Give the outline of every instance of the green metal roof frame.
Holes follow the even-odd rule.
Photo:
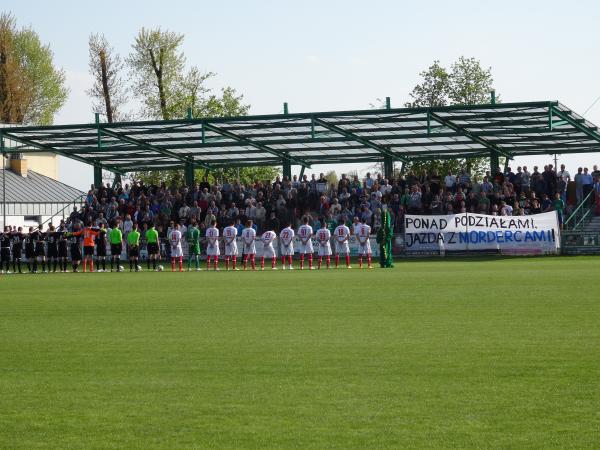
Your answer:
[[[142,170],[179,169],[188,165],[209,170],[224,167],[294,164],[309,168],[312,164],[331,164],[394,161],[408,162],[421,160],[477,157],[495,155],[511,158],[525,155],[600,152],[600,135],[596,126],[557,101],[535,102],[465,105],[424,108],[394,108],[213,118],[126,122],[14,127],[0,128],[0,135],[22,145],[3,149],[8,153],[51,152],[119,173]]]

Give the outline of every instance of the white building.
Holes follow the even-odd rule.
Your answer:
[[[75,206],[79,209],[83,200],[84,192],[57,181],[58,175],[58,163],[56,155],[48,153],[27,154],[26,158],[21,154],[8,154],[4,159],[4,169],[0,168],[0,227],[7,225],[21,226],[25,227],[36,226],[41,223],[48,225],[52,222],[56,225],[64,218],[68,217]],[[5,139],[5,147],[10,148],[10,140]]]

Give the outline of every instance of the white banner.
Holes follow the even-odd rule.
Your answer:
[[[466,213],[451,215],[436,215],[432,216],[410,215],[405,215],[405,252],[418,252],[429,253],[434,252],[478,250],[497,250],[504,254],[550,254],[557,253],[560,246],[560,230],[556,211],[527,216],[496,216]]]

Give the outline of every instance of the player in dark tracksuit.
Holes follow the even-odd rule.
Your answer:
[[[29,227],[29,232],[24,235],[24,244],[25,256],[27,261],[27,265],[29,273],[34,273],[35,251],[35,247],[34,234],[33,227]]]
[[[96,251],[96,266],[97,270],[106,271],[107,242],[107,231],[103,223],[101,223],[99,228],[98,233],[95,239]]]
[[[56,232],[58,243],[58,258],[61,272],[67,272],[68,258],[68,245],[67,230],[63,222],[61,224]]]
[[[72,232],[68,233],[70,245],[70,249],[72,264],[73,272],[78,272],[78,268],[82,260],[82,252],[81,245],[83,236],[82,235],[79,226],[76,226]]]
[[[17,271],[22,274],[21,263],[24,237],[22,231],[22,227],[18,227],[18,231],[13,230],[11,233],[12,249],[12,254],[13,272],[16,273]]]
[[[54,226],[51,224],[47,233],[46,232],[47,250],[48,272],[53,271],[55,273],[58,265],[58,236]]]
[[[34,233],[35,251],[34,272],[37,273],[38,265],[40,262],[42,267],[42,273],[46,273],[46,251],[45,244],[46,234],[43,230],[43,225],[40,225],[38,229]]]
[[[0,272],[5,269],[5,273],[10,273],[10,246],[11,242],[10,235],[10,227],[6,226],[3,233],[0,233]]]

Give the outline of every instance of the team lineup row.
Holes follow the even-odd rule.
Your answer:
[[[121,258],[123,251],[123,234],[118,226],[109,229],[90,226],[70,231],[62,226],[56,229],[52,226],[45,233],[41,228],[25,234],[20,229],[11,231],[7,229],[0,236],[0,268],[3,273],[10,273],[10,262],[14,273],[22,273],[21,267],[23,251],[29,273],[48,272],[67,272],[69,253],[73,272],[77,272],[82,261],[84,271],[94,272],[94,256],[97,271],[107,271],[106,260],[110,260],[110,270],[122,271]],[[224,228],[222,237],[214,220],[205,232],[207,269],[219,270],[220,243],[223,243],[226,270],[238,270],[237,263],[238,250],[237,239],[241,240],[243,269],[246,270],[249,264],[252,270],[256,270],[257,246],[261,246],[260,269],[264,270],[266,260],[271,260],[271,270],[277,270],[277,253],[274,242],[279,238],[282,269],[293,269],[294,240],[297,235],[299,241],[300,269],[304,269],[304,262],[308,259],[308,269],[313,270],[313,256],[315,252],[312,241],[316,239],[318,260],[317,269],[321,268],[325,259],[325,267],[330,268],[333,242],[335,253],[335,268],[339,266],[340,257],[344,255],[347,268],[351,268],[349,244],[350,230],[342,220],[332,233],[324,224],[315,234],[306,216],[296,234],[290,223],[280,231],[279,236],[271,228],[258,236],[251,220],[247,221],[246,226],[239,235],[233,222]],[[188,272],[195,264],[195,270],[200,270],[200,231],[193,222],[183,234],[178,223],[174,224],[167,236],[172,271],[183,271],[183,242],[188,244]],[[145,233],[148,269],[162,271],[159,234],[152,225]],[[355,225],[353,230],[358,242],[359,266],[362,267],[363,257],[367,258],[367,267],[372,269],[370,241],[371,227],[363,221]],[[141,233],[135,223],[133,229],[126,235],[126,249],[130,271],[140,271],[139,261]],[[110,244],[110,257],[107,253],[107,237]]]

